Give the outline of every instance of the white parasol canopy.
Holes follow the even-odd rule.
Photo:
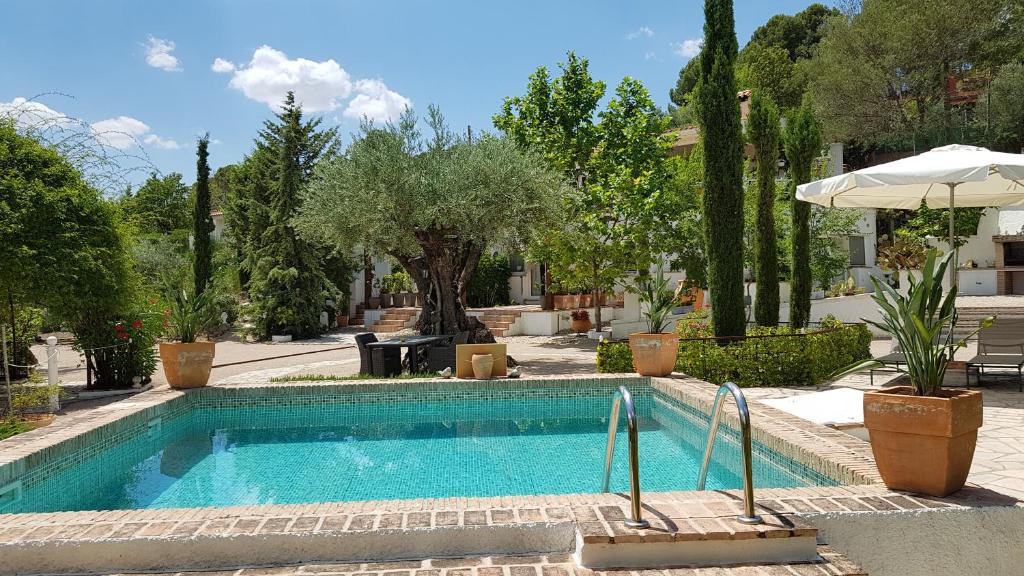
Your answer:
[[[797,186],[796,199],[830,207],[865,208],[917,209],[922,202],[931,208],[1024,206],[1024,155],[994,152],[984,148],[962,145],[948,145],[914,156]],[[949,242],[953,246],[954,210],[950,210]],[[950,277],[955,282],[956,259],[955,255]]]

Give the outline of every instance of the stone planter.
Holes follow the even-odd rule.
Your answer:
[[[940,497],[948,495],[962,488],[969,473],[977,441],[977,431],[982,425],[983,415],[982,392],[973,390],[943,390],[941,397],[912,396],[911,386],[899,386],[864,393],[864,423],[869,432],[872,449],[877,466],[887,487],[894,490],[902,490]]]
[[[203,387],[208,383],[215,353],[215,342],[194,342],[188,343],[174,342],[174,343],[159,343],[159,352],[165,376],[170,387],[174,389],[185,389]]]
[[[492,354],[474,354],[471,359],[474,376],[477,379],[485,380],[491,378],[494,361]]]
[[[376,309],[380,308],[381,301],[380,297],[370,297],[367,302],[367,309]]]
[[[394,299],[392,294],[386,293],[380,293],[381,308],[388,308],[393,307],[394,303]]]
[[[642,333],[629,334],[629,344],[633,359],[634,368],[637,373],[643,376],[667,376],[674,370],[678,350],[679,336],[674,333],[662,333],[658,334]]]

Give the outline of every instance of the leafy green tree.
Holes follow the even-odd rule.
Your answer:
[[[858,222],[863,216],[863,211],[854,209],[826,208],[812,205],[809,225],[810,231],[810,258],[811,278],[813,286],[820,290],[828,290],[835,279],[849,269],[850,257],[847,247],[840,243],[858,231]]]
[[[424,334],[449,334],[470,330],[472,341],[494,341],[490,333],[477,319],[467,316],[463,301],[482,254],[490,248],[523,246],[535,234],[551,226],[560,211],[565,185],[560,174],[548,168],[540,156],[523,150],[510,139],[484,134],[471,140],[451,133],[437,108],[431,107],[427,120],[434,133],[425,140],[416,128],[417,118],[408,109],[397,124],[378,127],[366,121],[344,154],[321,161],[307,189],[296,221],[305,238],[349,252],[358,247],[393,257],[408,273],[424,298],[418,328]]]
[[[811,208],[809,203],[797,199],[794,192],[792,197],[792,277],[790,315],[790,325],[794,328],[805,328],[810,318],[810,295],[812,288],[810,242],[810,220]],[[799,185],[810,181],[814,161],[821,151],[821,131],[809,103],[805,104],[791,113],[786,124],[784,139],[784,147],[789,166],[791,184],[794,188]]]
[[[981,98],[977,110],[976,121],[979,125],[980,131],[986,136],[982,139],[990,148],[1013,153],[1021,153],[1024,149],[1024,63],[1014,62],[1002,67],[993,80],[986,95]]]
[[[159,233],[165,234],[175,230],[189,228],[189,187],[182,183],[182,174],[172,173],[162,177],[153,172],[134,194],[130,191],[120,198],[119,204],[140,233],[145,234]]]
[[[246,205],[251,206],[253,202],[264,203],[267,211],[258,213],[259,220],[248,223],[247,232],[250,236],[247,258],[251,272],[249,289],[262,335],[289,334],[299,338],[316,336],[320,333],[319,316],[325,301],[325,292],[330,286],[320,266],[320,253],[296,233],[292,219],[302,206],[301,186],[308,181],[316,161],[323,156],[330,157],[336,144],[335,129],[319,130],[320,119],[304,121],[301,106],[295,102],[294,94],[289,92],[275,120],[265,121],[253,158],[266,163],[256,170],[255,176],[264,180],[253,192]]]
[[[811,57],[814,49],[826,32],[830,20],[841,15],[841,10],[834,8],[829,8],[819,3],[814,3],[795,15],[780,14],[773,16],[764,24],[756,29],[752,35],[748,46],[754,45],[783,48],[792,62]]]
[[[769,97],[755,93],[752,98],[747,127],[748,138],[755,148],[757,175],[757,199],[756,244],[757,250],[755,267],[757,286],[755,309],[755,319],[759,326],[777,326],[780,306],[777,244],[775,222],[776,180],[780,133],[778,109]]]
[[[208,160],[209,135],[205,135],[197,141],[197,179],[195,185],[195,195],[193,203],[193,226],[192,230],[194,255],[193,264],[194,294],[198,295],[203,293],[210,281],[211,275],[212,247],[210,235],[215,228],[210,214],[211,210],[211,201],[209,181],[210,171]]]
[[[698,84],[700,77],[700,57],[692,58],[680,70],[676,84],[670,91],[670,100],[677,106],[684,108],[689,104],[692,99],[692,94]]]
[[[993,62],[993,54],[1009,54],[1013,47],[993,48],[992,38],[1005,35],[1019,46],[1024,42],[1024,31],[1018,27],[1013,33],[1005,28],[1014,20],[997,16],[1011,13],[1016,0],[921,0],[909,3],[896,0],[877,0],[860,4],[860,10],[830,21],[827,32],[807,67],[809,81],[808,90],[827,137],[904,149],[928,148],[957,141],[955,91],[949,89],[949,81],[961,75],[983,80],[997,63]]]
[[[784,110],[800,104],[804,88],[803,83],[785,49],[779,47],[754,44],[746,47],[740,54],[737,61],[737,83],[742,88],[749,88],[754,93],[766,96]]]
[[[59,153],[30,137],[18,133],[12,121],[0,121],[0,290],[9,304],[31,304],[46,307],[52,316],[69,324],[77,334],[96,321],[115,312],[125,304],[132,288],[133,278],[126,227],[120,218],[117,207],[84,181],[80,172]]]
[[[705,0],[704,46],[701,55],[701,71],[698,106],[704,145],[704,224],[708,259],[709,285],[715,334],[720,337],[743,336],[745,332],[743,285],[743,141],[734,70],[737,48],[732,0]]]
[[[631,269],[646,268],[670,229],[672,198],[664,188],[669,175],[665,165],[668,143],[664,135],[669,121],[658,110],[641,82],[626,77],[618,86],[605,111],[596,111],[605,85],[591,78],[587,70],[587,61],[570,53],[562,75],[550,83],[543,67],[532,76],[526,96],[507,99],[502,113],[494,117],[495,125],[522,145],[543,153],[552,167],[564,173],[576,185],[577,193],[568,197],[562,226],[550,230],[531,246],[530,259],[546,262],[553,275],[564,282],[588,285],[600,302],[602,292],[610,288]],[[603,323],[600,307],[596,307],[594,322],[599,330]],[[549,114],[538,114],[537,110],[549,110]]]

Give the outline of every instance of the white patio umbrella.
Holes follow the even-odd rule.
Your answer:
[[[829,207],[917,209],[923,201],[929,208],[949,208],[949,246],[954,247],[954,207],[985,207],[1024,206],[1024,155],[994,152],[984,148],[962,145],[948,145],[914,156],[797,186],[796,197],[801,200]],[[956,282],[957,256],[954,252],[950,278],[951,286]]]

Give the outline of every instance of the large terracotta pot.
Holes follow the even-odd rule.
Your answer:
[[[201,387],[206,385],[209,379],[215,352],[215,342],[178,343],[159,343],[159,352],[165,376],[171,388],[178,389],[184,389]]]
[[[912,387],[898,386],[864,394],[864,423],[869,432],[872,449],[877,466],[887,487],[894,490],[901,490],[942,497],[963,488],[970,470],[977,441],[977,431],[982,425],[983,413],[982,392],[973,390],[942,390],[942,397],[912,396]]]
[[[583,294],[579,296],[579,308],[588,308],[592,307],[594,303],[592,294]]]
[[[336,317],[337,327],[347,327],[349,323],[349,315],[338,314]]]
[[[552,295],[553,306],[555,310],[563,310],[568,309],[569,305],[568,296],[566,295]]]
[[[571,320],[571,331],[578,334],[586,332],[590,330],[593,326],[592,321],[588,319],[582,320]]]
[[[473,354],[471,360],[474,376],[477,379],[489,379],[492,374],[494,360],[492,354]]]
[[[554,295],[549,294],[545,294],[541,296],[541,310],[555,310]]]
[[[381,293],[380,296],[381,308],[388,308],[393,307],[394,303],[393,295],[389,293]]]
[[[637,373],[643,376],[667,376],[674,370],[678,350],[679,336],[674,333],[662,333],[658,334],[644,333],[629,334],[629,343],[635,369]]]

